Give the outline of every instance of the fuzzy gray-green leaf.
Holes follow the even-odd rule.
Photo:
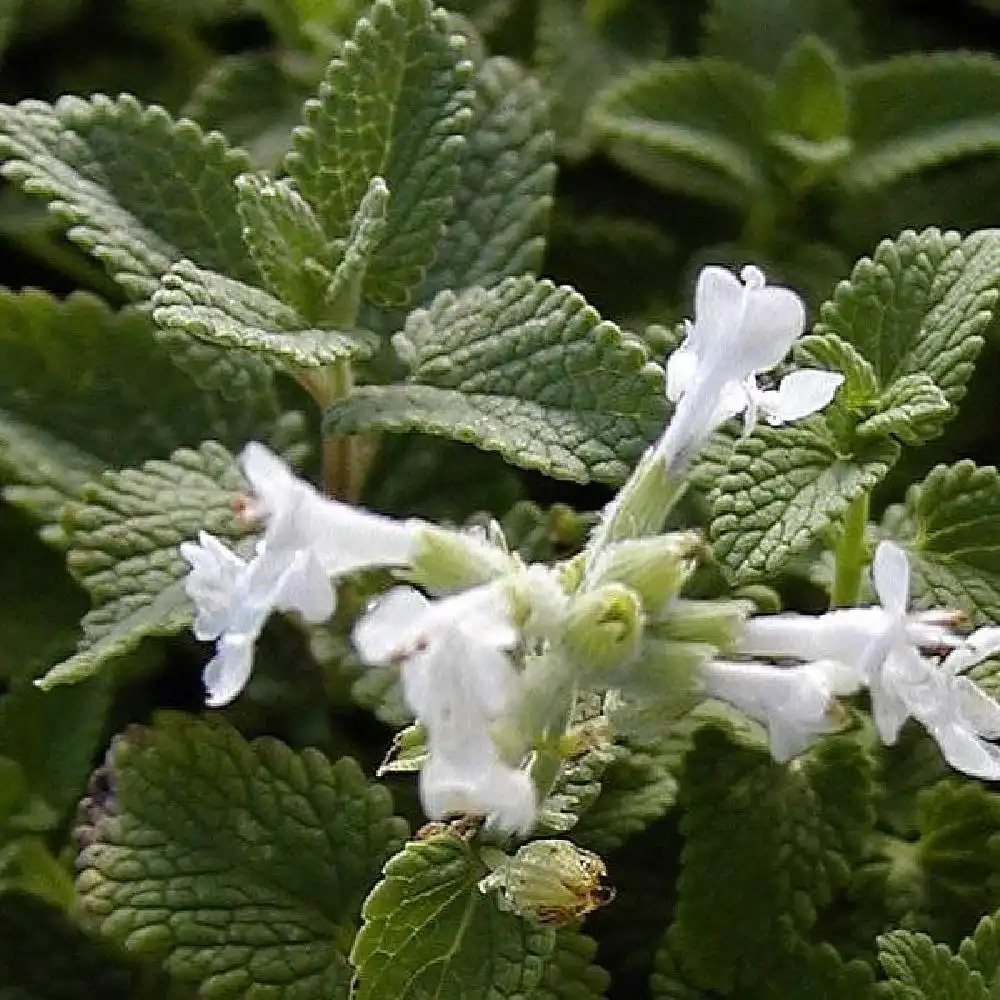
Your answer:
[[[297,753],[271,738],[248,743],[227,724],[167,715],[153,729],[131,729],[115,743],[110,763],[114,792],[113,809],[94,823],[77,863],[79,905],[85,918],[130,952],[161,959],[173,977],[200,985],[200,995],[210,998],[264,996],[278,1000],[346,1000],[350,972],[346,956],[363,899],[386,857],[402,845],[406,824],[392,815],[388,792],[368,784],[359,766],[348,757],[333,763],[311,747]]]
[[[740,582],[773,575],[793,556],[804,550],[843,514],[852,499],[870,490],[883,478],[898,456],[899,445],[888,439],[875,439],[850,457],[843,457],[840,445],[821,416],[787,427],[762,429],[737,444],[728,461],[728,467],[713,489],[711,535],[717,556]]]
[[[329,237],[344,236],[372,177],[384,177],[392,196],[386,233],[365,282],[365,295],[379,306],[404,305],[431,262],[451,208],[473,96],[469,81],[473,67],[463,56],[461,39],[450,31],[444,13],[434,10],[429,0],[377,0],[329,67],[317,100],[306,103],[304,127],[298,130],[286,166],[305,197],[312,203]]]
[[[855,430],[860,438],[869,438],[883,436],[895,436],[905,443],[915,445],[939,434],[943,423],[952,412],[952,408],[942,390],[924,372],[899,376],[876,400],[876,412],[858,424]]]
[[[106,473],[83,489],[80,502],[69,507],[64,520],[70,544],[69,566],[91,595],[93,606],[82,621],[84,635],[76,655],[52,668],[39,683],[44,687],[78,681],[98,671],[105,662],[135,647],[144,636],[177,632],[190,622],[191,610],[181,582],[188,569],[178,550],[179,544],[205,530],[224,538],[240,538],[248,530],[237,521],[235,505],[243,484],[231,454],[218,443],[206,442],[196,451],[184,449],[174,453],[169,461],[149,461],[142,468]]]
[[[113,100],[98,94],[88,100],[67,96],[52,105],[33,100],[0,108],[0,153],[9,158],[2,173],[30,194],[46,198],[54,214],[67,226],[69,237],[106,264],[112,275],[135,297],[144,298],[154,290],[157,280],[172,262],[184,257],[242,280],[254,280],[255,274],[242,242],[233,179],[250,165],[244,153],[229,148],[220,133],[204,134],[193,121],[174,121],[160,106],[145,107],[127,94]]]
[[[170,268],[152,299],[154,319],[166,343],[193,338],[242,353],[259,354],[278,367],[289,370],[322,367],[340,360],[370,354],[370,344],[359,337],[335,330],[309,328],[296,311],[260,289],[232,280],[214,272],[202,270],[189,261],[181,261]]]
[[[651,362],[643,345],[598,315],[575,290],[527,277],[507,279],[492,289],[471,288],[459,294],[442,291],[429,308],[409,314],[401,346],[414,367],[409,379],[402,384],[361,387],[327,412],[327,428],[340,434],[369,428],[397,431],[417,430],[461,440],[501,453],[509,462],[579,482],[621,480],[666,421],[662,368]]]
[[[475,80],[476,102],[461,174],[455,193],[455,205],[433,266],[420,293],[420,301],[426,301],[445,288],[458,289],[474,285],[491,286],[506,277],[536,272],[540,267],[555,180],[554,138],[549,126],[547,106],[539,84],[506,58],[493,58],[484,63]]]

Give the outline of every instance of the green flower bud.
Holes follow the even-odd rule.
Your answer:
[[[698,532],[679,532],[670,534],[610,543],[596,557],[588,575],[594,586],[614,582],[623,583],[639,594],[647,611],[652,614],[658,613],[670,599],[677,594],[693,572],[698,555],[704,550],[704,544]]]
[[[493,861],[484,854],[494,871],[479,882],[479,888],[482,893],[498,892],[498,904],[500,908],[543,923],[558,924],[579,920],[588,913],[610,902],[614,897],[614,889],[606,881],[606,866],[599,856],[564,840],[538,840],[525,845],[512,857],[495,852],[499,856]]]
[[[736,646],[741,635],[744,623],[753,606],[747,601],[717,600],[713,601],[678,599],[671,603],[662,616],[650,625],[649,632],[657,638],[697,643],[705,643],[720,651],[732,651]]]
[[[456,591],[485,583],[513,570],[520,566],[520,561],[505,550],[502,537],[495,539],[487,537],[482,533],[452,530],[429,524],[421,526],[420,541],[407,577],[413,582],[433,592]]]
[[[643,611],[640,597],[635,591],[620,583],[609,583],[599,588],[577,595],[570,605],[566,618],[564,646],[577,663],[587,669],[606,672],[629,661],[638,651],[643,631]]]

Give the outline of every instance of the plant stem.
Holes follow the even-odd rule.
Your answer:
[[[363,465],[361,451],[364,441],[358,436],[341,437],[324,433],[321,450],[321,468],[324,491],[330,496],[355,502],[359,499],[363,480]],[[353,385],[353,374],[350,361],[344,360],[331,366],[326,370],[325,403],[330,404],[349,395]]]
[[[864,492],[852,501],[845,514],[842,533],[835,549],[835,576],[832,595],[833,606],[846,607],[855,605],[859,598],[863,571],[869,562],[865,536],[869,510],[869,494]]]

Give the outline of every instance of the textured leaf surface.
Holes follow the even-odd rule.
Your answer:
[[[92,940],[71,924],[64,913],[33,895],[17,892],[0,894],[0,999],[5,1000],[90,1000],[97,995],[106,1000],[130,1000],[136,996],[133,972],[125,967],[97,942]]]
[[[611,157],[650,182],[671,189],[727,203],[738,209],[745,210],[748,199],[761,198],[766,183],[762,163],[767,127],[766,120],[770,89],[766,81],[736,64],[706,59],[653,64],[637,70],[611,85],[596,101],[590,116]]]
[[[71,547],[69,566],[90,593],[94,605],[82,621],[84,635],[77,654],[51,669],[41,682],[46,687],[79,680],[97,671],[104,662],[135,647],[143,636],[181,631],[190,621],[190,605],[180,582],[188,569],[177,548],[182,541],[196,537],[202,529],[223,538],[236,539],[248,531],[236,518],[236,501],[244,485],[231,454],[219,444],[207,441],[196,451],[181,449],[167,461],[150,461],[138,469],[108,472],[84,489],[80,503],[69,508],[65,519]]]
[[[1000,148],[1000,61],[990,56],[964,53],[911,54],[861,67],[849,77],[855,154],[842,179],[848,186],[863,190],[883,186],[914,172],[962,157],[992,152]]]
[[[800,338],[793,347],[795,360],[802,366],[838,370],[844,374],[846,380],[842,391],[848,408],[859,409],[873,402],[878,394],[879,383],[874,369],[869,361],[864,358],[852,344],[834,333],[828,331],[820,334],[809,334]]]
[[[305,127],[298,130],[286,166],[307,199],[313,204],[329,237],[345,235],[372,176],[383,176],[392,194],[386,234],[365,282],[365,294],[378,305],[405,305],[412,288],[423,278],[452,207],[452,193],[458,180],[464,133],[469,126],[473,93],[468,84],[473,65],[462,56],[462,39],[450,31],[443,11],[434,11],[429,0],[376,0],[368,15],[357,22],[354,35],[331,64],[317,100],[306,103]]]
[[[850,759],[817,761],[808,769],[777,765],[764,750],[736,744],[712,726],[697,733],[683,778],[681,830],[685,838],[675,922],[667,939],[694,986],[730,993],[736,985],[753,986],[765,980],[816,918],[816,908],[829,900],[833,889],[846,883],[849,872],[846,856],[856,849],[850,833],[857,820],[844,825],[830,812],[825,794],[832,781],[843,785],[843,792],[858,773],[858,762]],[[857,828],[854,841],[864,832]]]
[[[961,399],[982,344],[982,333],[991,320],[1000,281],[1000,230],[981,230],[963,239],[959,234],[929,229],[919,233],[907,230],[894,241],[881,242],[872,258],[862,258],[853,269],[850,279],[839,284],[831,301],[824,304],[815,330],[817,334],[833,333],[854,345],[872,366],[882,388],[903,375],[924,374],[930,377],[953,405]]]
[[[608,973],[594,962],[597,949],[597,942],[573,929],[561,928],[557,931],[555,949],[546,966],[542,984],[530,996],[530,1000],[601,1000],[610,980]]]
[[[213,437],[234,449],[251,437],[269,438],[280,411],[269,379],[262,384],[244,383],[253,398],[234,404],[204,392],[171,361],[168,351],[154,339],[154,328],[148,315],[134,311],[113,313],[97,299],[80,292],[60,301],[45,293],[31,290],[19,293],[0,292],[0,452],[0,480],[19,486],[8,487],[7,495],[49,520],[55,519],[65,499],[77,496],[84,483],[108,466],[128,466]],[[234,362],[227,362],[234,383],[241,377]]]
[[[892,534],[903,543],[909,554],[915,592],[921,604],[928,606],[961,608],[979,621],[998,621],[1000,617],[1000,477],[994,466],[978,467],[969,460],[950,466],[936,466],[922,482],[912,486],[907,495],[905,507],[887,521]]]
[[[788,427],[765,428],[738,443],[729,458],[727,470],[717,482],[712,497],[712,520],[710,532],[718,558],[730,568],[739,582],[776,573],[793,555],[805,550],[829,525],[842,515],[852,500],[881,481],[898,456],[900,446],[882,438],[862,447],[852,458],[843,457],[840,445],[821,416]]]
[[[555,183],[554,142],[549,126],[547,106],[539,85],[507,58],[493,58],[484,63],[475,80],[476,99],[452,213],[434,265],[419,295],[420,301],[427,301],[437,292],[447,288],[458,289],[474,285],[490,287],[506,277],[538,272],[544,248],[546,227]]]
[[[276,365],[291,370],[324,366],[368,351],[365,341],[339,331],[306,328],[303,319],[292,309],[262,290],[197,267],[188,260],[171,266],[153,297],[153,316],[167,343],[194,337],[218,346],[261,355]]]
[[[962,959],[970,969],[981,974],[988,985],[994,986],[1000,976],[1000,918],[994,914],[982,918],[971,935],[960,943],[959,953]]]
[[[87,100],[66,96],[53,105],[32,100],[0,108],[0,152],[10,158],[2,172],[30,194],[46,198],[52,210],[68,228],[70,238],[104,262],[112,273],[132,295],[146,298],[170,263],[183,257],[242,280],[254,281],[254,270],[242,243],[233,178],[249,166],[245,153],[229,149],[221,134],[204,135],[192,121],[174,122],[161,107],[144,107],[128,94],[113,100],[99,95]]]
[[[477,884],[486,870],[475,858],[469,845],[454,835],[447,834],[411,843],[385,866],[384,877],[366,900],[363,911],[364,924],[357,937],[350,957],[356,969],[355,1000],[422,1000],[427,997],[461,997],[465,1000],[498,1000],[503,997],[533,996],[541,984],[546,962],[555,947],[555,932],[499,911],[493,898],[480,893]]]
[[[981,974],[972,971],[959,957],[952,955],[946,946],[934,944],[928,936],[903,930],[896,930],[878,937],[879,960],[889,976],[888,995],[898,1000],[939,1000],[946,997],[950,1000],[987,1000],[989,993]]]
[[[930,377],[923,373],[899,376],[876,400],[877,412],[858,424],[855,432],[862,438],[893,436],[910,445],[915,445],[940,433],[942,424],[953,411],[947,398]]]
[[[344,952],[352,936],[363,899],[386,857],[402,845],[406,824],[392,815],[388,792],[368,784],[357,764],[347,757],[333,763],[312,748],[295,753],[274,739],[247,742],[226,724],[169,715],[152,729],[132,729],[116,742],[110,762],[114,792],[111,814],[98,819],[78,860],[81,910],[107,935],[133,952],[162,958],[172,976],[201,984],[201,994],[212,998],[263,996],[301,1000],[346,998],[349,970]]]
[[[472,288],[459,295],[443,291],[429,309],[412,312],[406,323],[407,352],[413,355],[413,371],[407,383],[363,387],[328,411],[327,428],[343,434],[371,428],[399,431],[414,430],[450,437],[497,451],[514,464],[582,482],[620,480],[665,423],[666,411],[662,369],[650,362],[643,346],[609,322],[604,322],[574,290],[528,277],[506,280],[491,290]]]

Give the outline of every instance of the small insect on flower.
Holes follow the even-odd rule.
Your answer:
[[[478,883],[481,893],[497,891],[499,908],[545,924],[561,924],[573,922],[610,903],[615,897],[614,887],[608,882],[606,866],[600,857],[565,840],[540,840],[523,845],[512,858],[499,852],[495,862],[484,852],[484,859],[494,870]]]

